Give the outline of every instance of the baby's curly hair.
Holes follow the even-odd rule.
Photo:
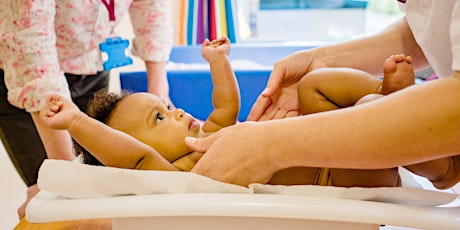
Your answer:
[[[109,121],[111,113],[119,102],[124,98],[133,93],[129,91],[123,90],[119,93],[109,92],[106,90],[102,90],[97,92],[93,96],[93,98],[89,101],[86,113],[89,116],[105,124]],[[92,165],[98,165],[103,166],[103,164],[98,160],[89,152],[78,143],[74,140],[74,148],[76,156],[82,155],[82,163]]]

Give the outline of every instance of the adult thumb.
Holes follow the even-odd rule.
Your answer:
[[[185,141],[186,145],[196,152],[205,153],[211,146],[217,138],[217,135],[213,135],[206,137],[202,138],[186,137],[185,136]]]

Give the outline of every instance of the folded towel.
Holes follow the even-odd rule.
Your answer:
[[[62,160],[51,160],[47,159],[43,163],[39,170],[38,183],[39,188],[60,195],[70,198],[89,198],[104,197],[124,195],[138,195],[164,193],[212,193],[216,192],[241,193],[253,193],[249,188],[216,181],[206,177],[191,173],[177,171],[173,172],[167,171],[141,170],[124,169],[104,166],[95,166]]]
[[[449,203],[456,199],[459,195],[451,193],[407,187],[361,188],[357,187],[349,188],[327,186],[301,185],[292,186],[276,185],[252,184],[248,187],[241,186],[220,182],[197,174],[186,172],[179,172],[123,169],[110,167],[85,165],[80,163],[61,160],[48,160],[44,161],[39,171],[38,186],[42,189],[69,198],[92,198],[128,195],[137,195],[173,193],[265,193],[287,195],[299,195],[329,197],[347,199],[375,201],[393,203],[428,206],[436,206]]]

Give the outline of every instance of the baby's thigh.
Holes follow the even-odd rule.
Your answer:
[[[398,168],[392,168],[388,169],[367,170],[349,169],[330,169],[330,175],[333,186],[344,187],[396,187],[401,185],[400,177],[398,172]]]
[[[369,94],[376,93],[382,81],[365,72],[359,70],[347,68],[321,68],[308,73],[299,82],[297,92],[298,90],[299,103],[301,107],[310,107],[319,106],[319,110],[323,109],[325,111],[353,106],[359,99]],[[321,111],[317,111],[313,108],[307,108],[307,110],[312,110],[315,112],[323,112]]]

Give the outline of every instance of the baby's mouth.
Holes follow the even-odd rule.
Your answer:
[[[189,130],[192,130],[200,127],[200,125],[195,119],[191,119],[190,123],[189,124]]]

